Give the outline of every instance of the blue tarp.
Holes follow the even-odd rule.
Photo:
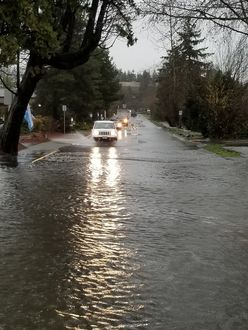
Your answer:
[[[24,119],[27,123],[28,125],[28,129],[31,131],[33,128],[33,120],[30,107],[29,104],[25,112]]]

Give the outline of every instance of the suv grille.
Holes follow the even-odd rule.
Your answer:
[[[110,135],[110,132],[108,131],[100,131],[99,134],[102,135]]]

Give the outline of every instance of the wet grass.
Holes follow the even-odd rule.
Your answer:
[[[218,144],[209,144],[204,147],[205,149],[222,157],[240,157],[240,152],[228,149],[225,149],[222,145]]]

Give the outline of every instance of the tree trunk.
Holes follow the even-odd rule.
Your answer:
[[[18,153],[18,146],[21,128],[23,118],[29,102],[38,82],[41,78],[42,74],[42,66],[38,64],[38,60],[35,56],[31,54],[23,77],[21,83],[19,87],[9,110],[3,127],[1,132],[0,141],[0,147],[2,152],[12,155],[16,156]]]

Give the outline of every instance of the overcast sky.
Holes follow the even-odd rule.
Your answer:
[[[152,70],[156,69],[160,66],[161,62],[161,56],[164,56],[166,52],[161,46],[155,39],[154,32],[150,29],[135,25],[135,35],[138,39],[137,43],[133,46],[127,47],[125,40],[117,40],[112,48],[110,48],[110,54],[112,57],[114,62],[118,69],[122,69],[124,71],[130,71],[141,72],[145,70]]]
[[[110,55],[113,59],[113,61],[117,68],[126,71],[142,72],[145,70],[153,71],[161,67],[162,58],[161,57],[166,55],[166,50],[169,49],[169,41],[162,37],[165,43],[163,46],[161,39],[161,34],[156,33],[154,28],[150,28],[142,22],[136,22],[134,25],[134,29],[135,35],[138,39],[137,43],[133,46],[127,47],[125,39],[118,39],[110,50]],[[209,47],[207,52],[215,53],[215,58],[210,56],[208,60],[216,62],[216,59],[221,52],[221,48],[217,45],[223,45],[223,38],[222,34],[219,35],[209,34],[207,27],[201,26],[202,37],[206,37],[206,41],[201,44],[201,47]]]

